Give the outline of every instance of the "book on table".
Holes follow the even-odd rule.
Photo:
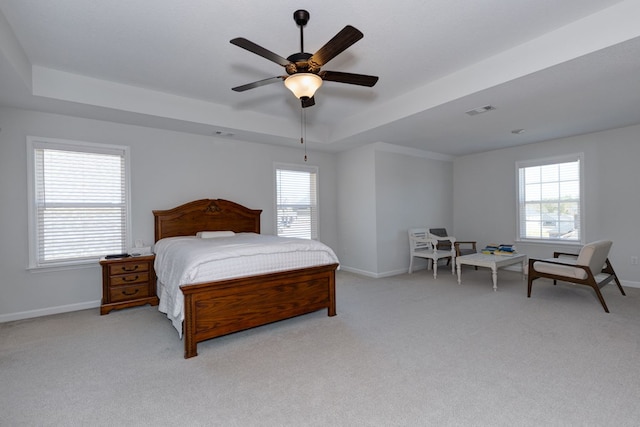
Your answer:
[[[480,253],[492,255],[513,256],[518,254],[513,244],[489,244],[482,249]]]
[[[499,245],[491,243],[486,246],[481,251],[481,253],[490,255],[494,254],[495,251],[499,249]]]
[[[517,252],[514,246],[510,244],[501,244],[495,252],[494,250],[494,255],[508,256],[512,256],[517,255]]]

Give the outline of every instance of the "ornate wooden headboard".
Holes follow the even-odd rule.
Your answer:
[[[260,217],[262,210],[253,210],[233,202],[221,199],[201,199],[167,210],[154,210],[155,241],[168,237],[195,235],[198,231],[209,231],[228,230],[236,232],[251,232],[260,233]]]

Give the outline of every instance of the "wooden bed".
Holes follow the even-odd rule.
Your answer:
[[[197,356],[197,344],[201,341],[327,308],[329,316],[336,316],[335,274],[338,264],[329,264],[315,267],[181,286],[184,297],[184,320],[183,324],[184,346],[184,358]],[[260,210],[252,210],[233,202],[221,199],[201,199],[167,210],[154,210],[155,226],[155,241],[169,237],[194,235],[200,231],[230,230],[236,232],[251,232],[260,233]]]

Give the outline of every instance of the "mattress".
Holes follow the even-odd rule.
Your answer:
[[[181,336],[184,317],[184,299],[180,286],[233,278],[242,277],[330,264],[339,263],[338,259],[333,250],[321,242],[306,239],[288,238],[250,233],[218,234],[213,238],[204,238],[193,236],[172,237],[159,240],[155,246],[156,257],[154,266],[158,279],[159,310],[165,313]]]

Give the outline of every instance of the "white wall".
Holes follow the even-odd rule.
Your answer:
[[[339,247],[337,255],[340,260],[342,269],[368,275],[374,274],[377,270],[376,228],[375,181],[375,152],[372,146],[366,146],[338,154],[338,180],[337,184],[338,196],[338,213]]]
[[[389,149],[390,145],[377,143],[338,154],[310,152],[308,164],[319,166],[320,239],[335,250],[341,262],[341,268],[374,277],[382,277],[405,272],[408,266],[407,228],[419,226],[444,226],[459,239],[478,241],[479,245],[514,241],[516,229],[515,161],[578,152],[584,152],[586,179],[586,240],[613,239],[612,262],[626,285],[640,286],[640,266],[631,265],[631,256],[640,256],[640,199],[638,195],[640,148],[640,126],[635,126],[457,158],[453,161],[416,152]],[[132,208],[133,238],[153,243],[153,209],[166,209],[197,198],[226,198],[262,210],[262,232],[274,234],[273,162],[303,164],[303,151],[298,147],[280,147],[30,111],[0,108],[0,313],[1,321],[98,306],[102,295],[99,265],[76,269],[42,272],[28,271],[26,139],[28,135],[131,146],[132,166]],[[519,246],[521,251],[535,257],[549,257],[556,247],[529,244]]]
[[[155,129],[23,110],[2,108],[0,112],[0,277],[0,321],[98,306],[101,295],[101,275],[99,265],[75,269],[40,272],[26,270],[28,259],[26,141],[28,135],[131,146],[132,182],[132,218],[133,238],[153,244],[153,209],[167,209],[198,198],[222,198],[232,200],[252,208],[263,210],[261,226],[263,234],[275,233],[273,162],[304,164],[303,151],[298,147],[279,147]],[[336,250],[338,242],[336,184],[336,155],[310,151],[308,164],[319,166],[320,240]]]
[[[617,129],[456,158],[454,162],[454,217],[455,233],[469,240],[477,240],[479,244],[513,242],[516,237],[516,210],[517,206],[515,161],[548,157],[579,152],[584,153],[585,193],[585,241],[609,239],[614,242],[610,256],[614,268],[626,285],[640,286],[640,266],[631,264],[631,256],[640,256],[640,198],[637,193],[640,182],[640,125]],[[558,246],[539,244],[518,244],[518,249],[531,257],[551,257]],[[577,252],[579,248],[575,246],[559,248]]]
[[[338,219],[341,268],[373,277],[383,277],[406,272],[409,264],[408,229],[413,227],[440,226],[452,228],[453,221],[452,200],[453,190],[452,161],[429,158],[428,153],[414,150],[409,154],[400,149],[396,151],[388,144],[373,143],[367,146],[340,153],[338,157],[339,183],[339,214]],[[426,263],[417,260],[417,268],[425,267]]]
[[[445,227],[453,236],[453,171],[452,162],[380,151],[376,151],[376,193],[378,265],[377,275],[385,276],[407,272],[409,261],[408,229],[414,227]],[[426,267],[426,262],[416,260],[416,268]]]

